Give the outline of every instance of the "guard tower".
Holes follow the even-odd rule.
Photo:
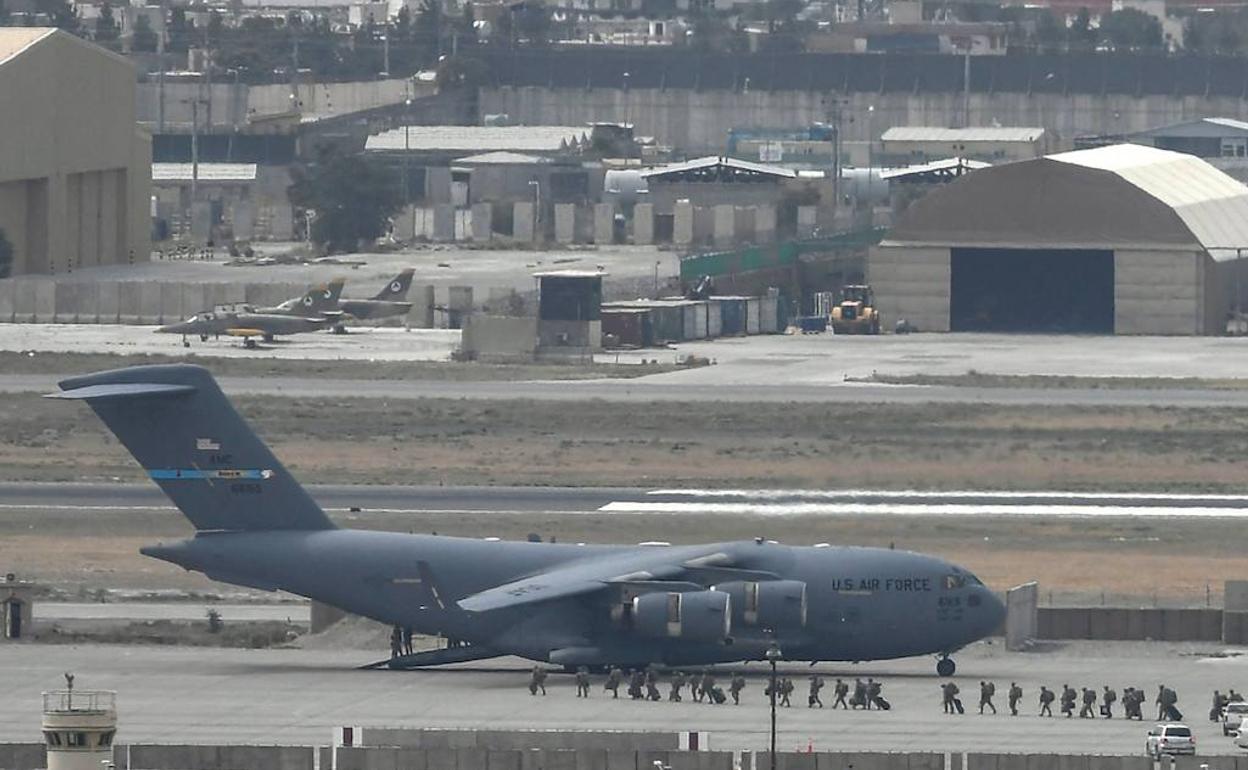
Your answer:
[[[66,674],[67,689],[43,692],[42,730],[46,747],[47,770],[103,770],[113,765],[113,745],[117,722],[114,691],[73,690],[73,674]]]
[[[554,359],[592,360],[592,353],[601,347],[601,325],[602,279],[605,273],[600,271],[574,270],[561,270],[535,273],[539,289],[538,330],[538,358]]]

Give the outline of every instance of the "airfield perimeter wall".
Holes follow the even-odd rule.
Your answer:
[[[1042,607],[1038,609],[1035,638],[1047,639],[1194,641],[1215,641],[1231,643],[1243,643],[1245,623],[1224,623],[1222,609],[1099,608],[1062,608]],[[1248,613],[1225,613],[1236,618]]]
[[[652,770],[656,761],[676,770],[770,770],[767,752],[648,750],[611,750],[599,748],[521,750],[480,747],[453,748],[208,745],[118,744],[114,754],[117,770]],[[1006,770],[1153,770],[1153,764],[1147,756],[1037,754],[782,752],[777,755],[776,770]],[[0,770],[36,770],[47,766],[42,743],[0,744]],[[1218,770],[1248,770],[1248,756],[1218,757]],[[1209,759],[1184,757],[1177,760],[1173,770],[1195,770]],[[579,742],[577,732],[557,733],[571,745]]]
[[[175,322],[218,305],[242,303],[258,306],[272,306],[308,291],[308,284],[281,282],[229,283],[130,281],[108,281],[92,282],[64,281],[43,277],[22,277],[0,280],[0,323],[163,324]],[[413,286],[408,299],[414,304],[409,316],[412,326],[425,326],[429,318],[431,286]],[[359,322],[371,325],[402,325],[404,318]]]

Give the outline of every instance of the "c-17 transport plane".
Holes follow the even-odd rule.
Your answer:
[[[114,370],[64,380],[52,398],[84,400],[195,527],[192,539],[141,548],[141,553],[227,583],[266,590],[283,590],[386,623],[456,640],[458,645],[400,658],[403,668],[514,655],[569,667],[648,664],[697,665],[762,659],[774,643],[787,661],[860,661],[934,655],[940,676],[955,673],[951,653],[998,630],[1004,618],[1004,604],[969,571],[933,556],[877,548],[788,546],[765,540],[672,546],[590,545],[500,541],[337,528],[236,412],[207,369],[189,365],[157,365]]]

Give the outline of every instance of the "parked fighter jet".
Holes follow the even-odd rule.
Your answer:
[[[275,306],[253,308],[254,312],[263,314],[288,315],[309,318],[336,318],[340,316],[338,304],[345,282],[344,278],[335,278],[325,284],[311,288],[303,295],[286,300]]]
[[[888,549],[784,546],[765,539],[680,546],[606,546],[502,541],[338,529],[235,411],[207,370],[189,364],[133,367],[63,380],[56,398],[85,400],[198,531],[192,539],[142,548],[140,552],[230,584],[295,593],[386,623],[457,640],[456,646],[400,658],[395,665],[410,667],[514,655],[571,667],[658,663],[685,665],[763,659],[773,642],[786,660],[851,661],[935,655],[940,676],[955,672],[950,653],[997,630],[1004,617],[1003,603],[970,572],[936,557]]]
[[[408,267],[390,281],[381,291],[372,298],[362,299],[343,298],[338,301],[338,308],[355,319],[375,319],[403,315],[410,311],[411,303],[405,301],[413,278],[414,269]]]
[[[336,306],[344,281],[337,278],[328,284],[314,287],[301,297],[289,300],[273,308],[256,309],[246,305],[226,306],[198,313],[184,321],[160,327],[156,331],[160,333],[182,334],[184,346],[189,346],[188,335],[197,335],[205,343],[210,336],[223,336],[242,337],[244,347],[255,348],[257,336],[271,343],[276,336],[317,331],[337,321],[339,316]]]

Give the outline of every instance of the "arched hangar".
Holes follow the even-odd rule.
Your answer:
[[[982,331],[1151,334],[1215,334],[1225,329],[1226,315],[1240,286],[1241,258],[1248,258],[1248,188],[1195,156],[1136,145],[1119,145],[1052,155],[973,172],[911,204],[887,238],[868,257],[868,276],[886,324],[904,318],[923,331]]]

